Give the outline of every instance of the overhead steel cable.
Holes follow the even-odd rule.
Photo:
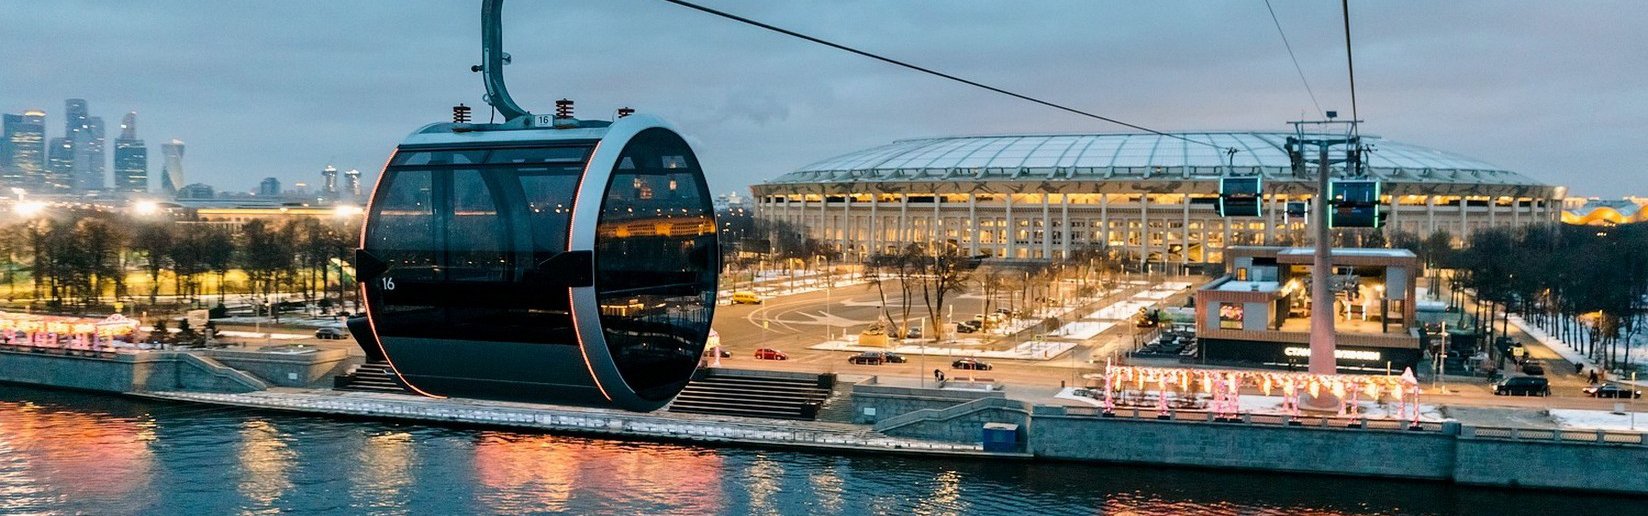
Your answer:
[[[1194,140],[1179,135],[1156,130],[1023,94],[960,77],[878,54],[848,46],[730,13],[682,0],[663,0],[663,1],[705,13],[772,31],[897,66],[934,76],[1063,111],[1099,120],[1153,134],[1196,144],[1219,148],[1213,143]]]
[[[1303,85],[1307,92],[1318,115],[1324,112],[1321,107],[1306,77],[1290,43],[1269,0],[1264,0],[1265,5],[1282,40],[1290,58]]]

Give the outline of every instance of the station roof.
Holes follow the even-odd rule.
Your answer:
[[[901,140],[819,161],[769,181],[773,183],[799,183],[853,181],[907,181],[973,179],[1025,181],[1131,179],[1165,176],[1212,179],[1224,175],[1227,167],[1237,173],[1257,173],[1280,179],[1293,178],[1290,160],[1284,148],[1285,140],[1296,133],[1281,132],[1195,132],[1173,133],[1173,137],[1144,133],[964,136]],[[1400,181],[1521,185],[1543,185],[1528,177],[1479,160],[1439,150],[1363,135],[1363,142],[1373,147],[1367,158],[1367,170],[1373,177]],[[1227,158],[1224,151],[1233,148],[1238,152]],[[1338,138],[1343,135],[1308,135]]]

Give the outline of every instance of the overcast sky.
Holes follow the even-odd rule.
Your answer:
[[[159,177],[159,143],[174,137],[187,141],[187,178],[232,190],[252,190],[263,176],[314,184],[326,163],[374,176],[394,144],[422,124],[446,120],[453,104],[483,105],[481,79],[467,68],[479,61],[479,1],[0,1],[0,111],[46,108],[49,137],[62,136],[64,98],[84,97],[115,133],[122,113],[139,112],[139,133],[151,147],[151,177]],[[1115,126],[944,81],[653,0],[511,0],[505,8],[505,49],[515,57],[506,74],[514,97],[531,111],[549,112],[554,99],[572,97],[585,118],[603,117],[625,105],[673,120],[692,140],[717,194],[737,190],[820,159],[902,138],[965,134],[1123,131]],[[1648,195],[1648,1],[1545,2],[1543,1],[1352,2],[1359,103],[1365,133],[1471,156],[1589,196]],[[701,0],[704,4],[1112,117],[1162,130],[1285,129],[1284,123],[1314,110],[1261,0],[1185,2],[1055,1],[805,1]],[[1337,1],[1271,0],[1323,108],[1351,111]]]

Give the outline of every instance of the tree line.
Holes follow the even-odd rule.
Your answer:
[[[1585,355],[1610,370],[1633,366],[1630,356],[1631,344],[1643,332],[1644,312],[1648,310],[1648,223],[1601,227],[1552,224],[1484,228],[1471,234],[1457,250],[1446,244],[1453,239],[1442,233],[1420,240],[1404,234],[1392,237],[1393,246],[1413,249],[1431,267],[1449,269],[1449,285],[1455,287],[1451,303],[1473,313],[1488,341],[1508,333],[1509,315],[1517,315],[1563,341],[1576,344]],[[1475,294],[1471,299],[1464,296],[1467,290]]]
[[[300,294],[304,301],[328,305],[349,289],[331,290],[336,295],[328,297],[329,285],[342,282],[340,265],[347,264],[358,237],[358,224],[300,218],[278,221],[253,220],[239,226],[184,221],[135,219],[101,211],[84,211],[18,222],[0,229],[0,258],[9,300],[43,304],[46,310],[80,312],[106,308],[116,302],[135,304],[201,306],[214,294],[221,306],[229,295],[248,295],[266,302],[278,293]],[[161,288],[168,287],[174,298],[163,304]],[[133,285],[133,276],[146,277],[147,285]],[[238,272],[246,275],[243,281],[231,281],[230,275]]]

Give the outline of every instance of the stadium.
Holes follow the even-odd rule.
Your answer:
[[[861,259],[912,242],[945,241],[973,253],[1011,259],[1056,259],[1082,247],[1104,246],[1124,253],[1132,263],[1155,270],[1187,271],[1222,262],[1224,249],[1240,245],[1298,245],[1306,242],[1305,207],[1316,191],[1316,153],[1308,151],[1303,164],[1286,150],[1291,131],[962,136],[903,140],[819,161],[752,187],[759,219],[792,224],[851,259]],[[1479,160],[1429,148],[1363,135],[1362,167],[1347,172],[1342,150],[1330,159],[1333,178],[1376,181],[1384,229],[1426,235],[1442,230],[1459,239],[1486,227],[1560,220],[1564,190]],[[1261,177],[1258,217],[1223,218],[1218,210],[1222,176]],[[1357,239],[1340,244],[1366,243],[1375,230],[1347,230],[1338,235]]]

